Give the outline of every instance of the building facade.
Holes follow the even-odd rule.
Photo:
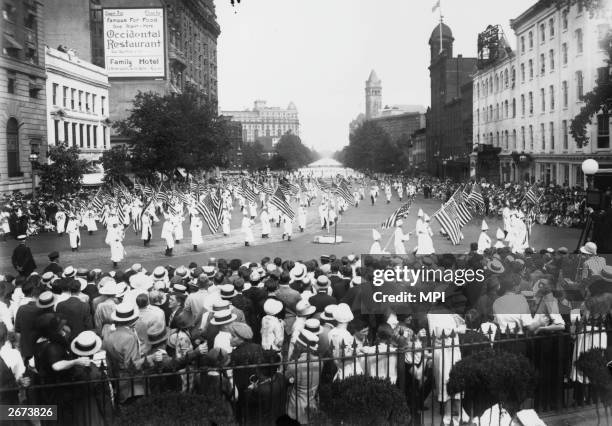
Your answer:
[[[429,41],[431,57],[431,62],[429,68],[430,73],[431,105],[427,122],[426,136],[427,140],[427,160],[429,172],[436,176],[461,179],[466,178],[469,172],[469,155],[472,149],[471,140],[466,131],[472,124],[466,126],[466,120],[470,119],[472,107],[471,90],[466,90],[465,85],[471,82],[471,76],[476,68],[476,58],[464,58],[461,54],[453,58],[453,44],[454,40],[451,29],[442,22],[432,31]]]
[[[424,171],[426,167],[426,128],[422,127],[414,132],[411,137],[410,162],[411,167],[415,172],[417,174]]]
[[[62,143],[79,148],[81,152],[81,158],[94,162],[98,162],[104,150],[108,149],[110,145],[110,122],[108,118],[109,110],[109,85],[106,70],[81,59],[72,51],[62,51],[46,47],[45,56],[47,103],[47,125],[48,145],[58,145]]]
[[[52,47],[65,46],[76,49],[79,57],[98,66],[105,67],[105,59],[103,8],[164,8],[165,27],[164,66],[165,72],[163,77],[114,77],[109,74],[109,119],[113,121],[125,118],[132,107],[132,102],[138,91],[151,91],[163,94],[170,93],[179,93],[189,83],[206,94],[210,102],[217,104],[217,40],[220,33],[220,28],[217,22],[213,0],[47,0],[46,5],[54,10],[47,23],[52,29],[46,43]],[[122,143],[126,141],[112,133],[111,143]]]
[[[539,181],[548,184],[584,185],[585,181],[581,168],[582,161],[587,158],[596,158],[603,168],[612,166],[612,151],[610,147],[610,115],[604,112],[597,112],[592,125],[586,129],[591,143],[579,148],[570,134],[570,123],[584,105],[583,96],[595,86],[598,75],[609,72],[605,61],[606,53],[598,41],[609,27],[605,19],[590,16],[580,2],[569,2],[559,7],[555,3],[539,1],[511,22],[518,49],[475,73],[473,85],[474,97],[473,112],[474,116],[473,139],[475,151],[497,151],[499,161],[497,176],[501,182]]]
[[[36,153],[43,160],[46,154],[46,108],[43,3],[35,0],[5,0],[2,5],[2,13],[0,23],[3,30],[2,39],[2,49],[0,53],[0,192],[7,192],[17,190],[29,191],[32,187],[32,166],[29,155]]]
[[[390,141],[398,147],[402,151],[405,158],[409,162],[411,157],[410,153],[411,137],[416,130],[425,127],[425,114],[418,112],[408,112],[401,114],[380,116],[370,120],[370,122],[375,123],[389,135]],[[406,169],[410,168],[412,164],[407,164]]]
[[[379,79],[374,70],[372,70],[367,81],[365,83],[365,94],[366,108],[365,119],[368,120],[379,116],[382,108],[382,81]]]
[[[221,111],[222,116],[231,117],[232,121],[240,122],[242,125],[242,140],[246,143],[253,143],[265,137],[272,138],[274,144],[284,134],[288,132],[300,136],[300,126],[298,112],[294,103],[290,102],[287,108],[273,107],[267,106],[266,101],[260,100],[256,100],[253,108],[241,111]]]

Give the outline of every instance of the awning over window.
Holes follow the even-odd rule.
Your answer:
[[[5,33],[4,36],[4,40],[8,48],[23,50],[23,46],[19,43],[16,41],[14,37],[10,35]]]

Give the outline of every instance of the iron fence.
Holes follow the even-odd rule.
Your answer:
[[[117,421],[138,398],[172,392],[200,395],[215,399],[240,424],[274,424],[276,417],[285,414],[303,424],[315,423],[321,389],[335,380],[358,374],[387,379],[405,395],[410,417],[405,424],[422,425],[439,425],[442,418],[443,404],[439,395],[445,393],[449,370],[459,360],[486,348],[525,354],[537,372],[535,393],[523,403],[523,408],[532,408],[543,414],[596,405],[601,400],[596,390],[575,364],[581,354],[593,348],[605,349],[612,334],[612,322],[582,323],[577,322],[562,331],[546,334],[524,335],[489,331],[489,336],[471,342],[460,339],[455,333],[412,339],[400,348],[390,345],[361,346],[355,341],[353,345],[340,348],[340,356],[322,356],[306,353],[299,358],[268,364],[237,365],[215,368],[204,366],[201,358],[175,371],[164,371],[154,365],[140,373],[110,377],[103,364],[94,377],[66,383],[35,383],[26,388],[2,389],[3,398],[19,393],[20,402],[26,404],[57,404],[60,421],[69,424],[109,424]],[[457,401],[461,409],[465,408],[460,395],[451,395],[451,399]]]

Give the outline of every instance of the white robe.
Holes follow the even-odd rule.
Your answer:
[[[486,232],[487,231],[482,231],[480,234],[478,241],[478,253],[482,254],[485,250],[491,248],[491,239]]]
[[[417,242],[417,246],[416,255],[429,255],[435,252],[433,245],[432,237],[433,233],[430,227],[426,222],[421,219],[418,219],[416,225]]]
[[[298,211],[298,226],[303,229],[307,228],[306,227],[306,210],[304,207],[300,207]]]
[[[184,218],[181,216],[175,216],[173,219],[173,227],[174,227],[173,231],[175,240],[182,240],[184,236],[183,227],[183,222]]]
[[[401,228],[397,226],[394,232],[394,244],[395,254],[406,254],[406,250],[404,245],[404,241],[408,241],[409,239],[409,234],[404,234]]]
[[[110,246],[111,252],[111,262],[118,262],[122,261],[125,255],[124,247],[122,243],[124,236],[124,231],[120,228],[113,228],[111,231],[110,229],[106,239],[106,243]]]
[[[167,248],[171,248],[170,249],[174,248],[174,241],[175,243],[174,234],[174,227],[171,221],[169,219],[164,222],[164,223],[162,227],[161,238],[165,240],[166,242]]]
[[[250,243],[254,241],[254,239],[253,232],[251,226],[252,224],[252,220],[247,216],[246,216],[242,218],[241,229],[244,235],[244,241]]]
[[[260,217],[262,227],[260,232],[264,235],[269,235],[271,232],[270,218],[269,217],[268,212],[264,210],[261,214]]]
[[[283,233],[290,237],[291,235],[292,237],[293,223],[293,222],[287,215],[283,216]]]
[[[227,211],[223,214],[222,219],[222,230],[223,234],[228,235],[230,234],[230,226],[231,214]]]
[[[151,238],[152,234],[151,217],[147,214],[149,213],[144,213],[142,217],[141,239],[146,241],[147,240]]]
[[[369,249],[369,254],[383,254],[385,253],[381,246],[379,241],[375,241],[371,246],[370,251]]]
[[[190,228],[192,241],[192,245],[199,245],[203,243],[202,232],[202,224],[203,226],[202,219],[198,216],[194,216],[191,220]]]
[[[62,211],[58,211],[55,215],[57,229],[57,233],[60,234],[64,232],[65,232],[66,222],[66,214]]]
[[[70,246],[73,249],[77,248],[80,244],[80,232],[78,222],[74,219],[70,219],[66,225],[66,232],[69,236]]]
[[[98,230],[95,218],[94,212],[90,210],[88,210],[85,215],[83,221],[83,222],[86,227],[88,232],[93,232]]]

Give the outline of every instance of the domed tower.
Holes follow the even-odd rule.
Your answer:
[[[454,40],[451,29],[447,25],[441,22],[434,29],[431,34],[429,41],[431,56],[431,62],[434,62],[438,57],[442,51],[447,58],[453,57],[453,44]]]
[[[382,106],[382,83],[373,69],[367,81],[365,86],[366,104],[366,120],[368,120],[379,116]]]

